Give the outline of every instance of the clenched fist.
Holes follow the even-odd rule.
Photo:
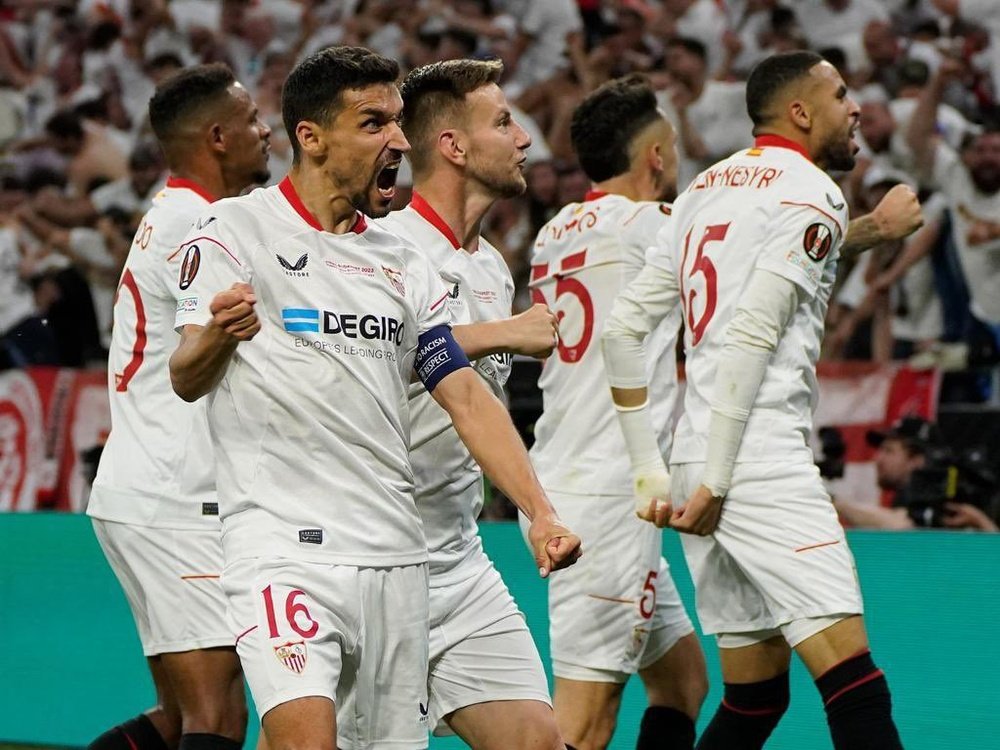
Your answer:
[[[228,289],[217,294],[213,299],[210,305],[212,316],[211,324],[215,326],[239,341],[249,341],[260,329],[260,323],[254,309],[256,298],[254,291],[249,284],[242,282],[237,282]]]
[[[553,514],[538,515],[531,522],[528,533],[528,539],[541,577],[546,579],[551,571],[571,566],[581,556],[581,540]]]
[[[916,231],[925,222],[919,201],[915,193],[908,185],[898,184],[888,191],[872,212],[872,216],[876,223],[883,243],[904,238]]]
[[[550,355],[558,342],[558,318],[545,304],[535,303],[530,309],[511,318],[510,322],[514,334],[511,349],[516,353],[541,359]]]

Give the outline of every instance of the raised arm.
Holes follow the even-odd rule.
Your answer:
[[[850,221],[846,237],[841,250],[841,258],[850,259],[879,244],[904,238],[914,232],[922,225],[924,220],[921,206],[914,191],[906,185],[899,184],[890,189],[871,213]]]
[[[453,335],[469,359],[476,359],[500,352],[518,354],[539,358],[544,358],[550,355],[558,340],[558,320],[545,304],[537,303],[526,311],[507,319],[453,326]]]
[[[256,296],[249,284],[238,282],[229,289],[219,293],[213,299],[210,306],[212,317],[206,325],[185,325],[181,332],[181,342],[170,358],[169,365],[172,386],[176,394],[186,401],[193,402],[213,389],[222,378],[239,343],[250,340],[260,329],[260,323],[254,310]]]
[[[645,338],[676,306],[680,297],[679,286],[673,273],[657,264],[647,263],[630,285],[619,295],[605,324],[602,339],[602,351],[611,392],[632,468],[637,516],[661,527],[665,526],[671,512],[668,474],[659,448],[649,412],[644,345]]]
[[[950,80],[960,73],[963,69],[962,63],[949,57],[944,57],[938,70],[922,92],[912,116],[906,134],[906,141],[914,156],[918,172],[923,180],[929,179],[934,170],[937,141],[936,129],[937,123],[937,114],[943,93]]]

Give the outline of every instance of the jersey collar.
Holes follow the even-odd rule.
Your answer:
[[[455,250],[462,249],[462,246],[452,230],[444,220],[430,205],[422,195],[414,191],[411,200],[410,205],[416,213],[417,213],[440,232],[449,242]]]
[[[318,220],[303,203],[288,176],[286,176],[278,185],[279,190],[299,216],[310,226],[319,231],[325,231]],[[355,221],[350,230],[357,234],[363,233],[368,226],[364,216],[361,212],[357,212]]]
[[[754,147],[758,148],[767,147],[776,147],[789,149],[797,152],[809,161],[813,161],[811,157],[804,147],[797,143],[789,139],[779,135],[773,134],[764,134],[755,138]]]
[[[217,199],[208,190],[198,183],[192,180],[169,175],[165,184],[165,188],[186,189],[190,190],[208,202],[213,204]]]
[[[596,190],[590,189],[592,190],[588,190],[584,197],[584,202],[594,201],[609,194],[604,191]]]

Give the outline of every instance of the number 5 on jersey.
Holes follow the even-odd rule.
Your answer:
[[[730,223],[707,226],[697,247],[697,250],[689,268],[687,265],[693,228],[686,234],[681,266],[682,277],[681,281],[682,301],[684,316],[687,327],[691,334],[691,346],[698,346],[716,310],[718,294],[717,287],[718,282],[716,267],[706,253],[706,245],[711,242],[722,242],[726,237]],[[700,275],[704,288],[704,301],[701,307],[701,313],[696,319],[695,302],[699,295],[696,286]]]

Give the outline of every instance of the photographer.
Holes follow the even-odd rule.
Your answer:
[[[986,465],[985,455],[978,449],[953,451],[943,445],[935,425],[919,417],[905,417],[884,432],[870,431],[867,436],[868,443],[877,449],[875,460],[878,484],[881,489],[892,493],[892,508],[836,499],[834,503],[843,523],[858,528],[889,529],[942,528],[996,532],[1000,530],[990,515],[995,503],[998,482],[995,475]]]

